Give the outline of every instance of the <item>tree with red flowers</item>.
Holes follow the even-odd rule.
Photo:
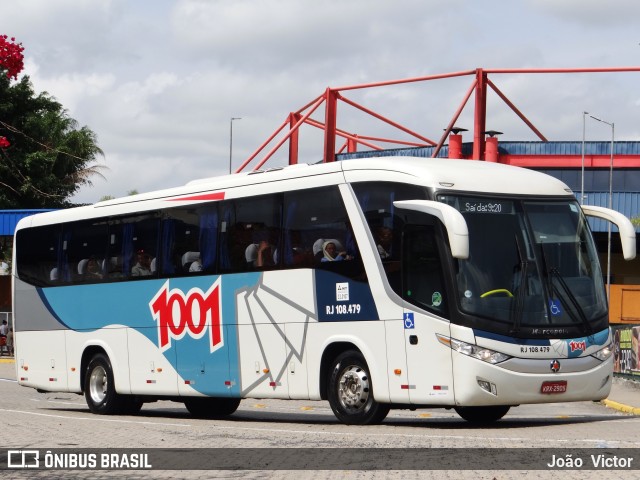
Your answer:
[[[91,163],[103,152],[98,147],[96,134],[86,126],[80,127],[57,100],[45,92],[36,94],[28,76],[23,74],[19,80],[12,83],[10,79],[16,79],[23,68],[23,47],[5,35],[0,35],[0,209],[39,208],[59,208],[69,206],[68,198],[76,192],[82,185],[91,184],[90,177],[99,175],[104,166]]]
[[[18,74],[24,69],[24,56],[23,54],[24,48],[21,43],[16,43],[14,36],[9,40],[7,35],[0,35],[0,68],[6,70],[6,74],[9,79],[13,78],[17,79]]]
[[[13,36],[9,41],[7,35],[0,35],[0,69],[6,70],[7,77],[17,79],[17,75],[24,69],[24,58],[23,53],[24,49],[21,44],[15,43],[15,39]],[[0,135],[0,148],[6,148],[10,146],[10,143],[6,137]]]

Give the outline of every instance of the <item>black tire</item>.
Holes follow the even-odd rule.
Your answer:
[[[328,385],[328,399],[333,412],[340,422],[350,425],[369,425],[381,423],[387,415],[390,409],[390,405],[378,403],[373,397],[373,388],[368,367],[362,354],[357,351],[345,351],[334,360],[330,373]]]
[[[128,395],[124,398],[122,406],[119,413],[126,415],[134,415],[138,414],[142,407],[143,401],[132,395]]]
[[[193,397],[184,400],[185,407],[187,408],[191,415],[197,418],[204,418],[208,419],[223,418],[232,414],[237,410],[241,400],[240,398],[213,398]]]
[[[104,353],[100,353],[93,356],[86,369],[84,387],[85,398],[91,412],[103,415],[109,415],[121,413],[127,402],[126,397],[117,393],[115,389],[115,385],[113,373],[109,358]]]
[[[483,407],[455,407],[456,412],[464,419],[470,423],[479,424],[489,424],[497,421],[506,415],[510,408],[510,406],[485,406]]]

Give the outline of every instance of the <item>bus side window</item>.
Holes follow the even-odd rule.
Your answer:
[[[106,221],[102,219],[92,221],[78,222],[65,226],[62,251],[63,253],[62,270],[59,269],[59,279],[61,283],[80,283],[101,281],[103,277],[102,264],[107,249],[108,225]],[[90,259],[93,266],[91,270],[96,274],[89,274],[87,267]]]
[[[409,225],[404,228],[402,243],[402,297],[409,302],[420,307],[437,313],[446,316],[448,299],[446,295],[441,262],[435,237],[435,227],[428,225]]]
[[[284,266],[290,268],[319,268],[361,281],[366,279],[364,269],[358,248],[338,186],[330,186],[300,191],[286,192],[284,196],[285,200],[283,239],[284,253]],[[335,248],[337,253],[345,253],[336,261],[329,261],[329,256],[326,256],[322,249],[332,243],[331,250]]]
[[[210,205],[206,205],[198,210],[199,226],[199,255],[197,260],[191,264],[189,272],[194,273],[198,272],[213,273],[216,271],[217,254],[218,246],[218,232],[219,224],[218,203]]]
[[[158,235],[158,246],[160,257],[156,257],[156,269],[161,276],[166,277],[190,275],[189,268],[199,255],[200,249],[200,228],[201,220],[196,209],[192,207],[179,207],[168,209],[163,212]]]
[[[424,200],[428,198],[426,189],[421,186],[377,181],[354,183],[352,186],[360,206],[365,216],[376,248],[383,265],[389,284],[395,292],[402,296],[402,292],[400,268],[400,256],[402,232],[404,220],[395,207],[393,202],[401,200]]]
[[[225,202],[223,208],[223,228],[221,228],[221,246],[220,255],[221,267],[230,272],[270,269],[276,268],[279,264],[281,220],[282,204],[280,194],[244,198],[240,200],[233,200]]]
[[[60,226],[46,226],[19,230],[16,244],[20,246],[16,250],[16,261],[15,270],[19,278],[24,281],[37,286],[47,286],[59,284],[62,271],[62,230]]]
[[[104,275],[109,279],[138,278],[156,276],[152,268],[152,263],[158,251],[159,225],[157,214],[152,213],[126,217],[114,218],[110,221],[108,239],[108,252],[104,267]]]

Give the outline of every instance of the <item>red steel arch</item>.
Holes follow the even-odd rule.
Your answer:
[[[489,77],[489,75],[507,74],[530,74],[640,72],[640,67],[609,67],[604,68],[488,69],[479,68],[463,71],[403,79],[329,88],[322,94],[298,110],[289,114],[285,120],[275,131],[235,172],[242,172],[280,134],[289,126],[284,135],[265,155],[252,170],[259,170],[285,142],[289,142],[289,164],[298,164],[299,130],[302,125],[308,125],[324,130],[323,162],[335,161],[335,155],[344,151],[355,152],[359,144],[379,151],[385,148],[374,142],[389,144],[411,146],[434,146],[433,158],[437,156],[472,94],[475,92],[473,142],[472,160],[496,160],[485,155],[487,140],[485,136],[488,86],[543,142],[548,140],[501,91]],[[435,141],[363,106],[347,98],[342,92],[459,77],[472,77],[471,83],[443,134]],[[338,105],[340,101],[377,119],[412,137],[414,141],[369,136],[358,133],[348,132],[338,128]],[[311,115],[324,103],[325,108],[324,123],[311,119]],[[338,148],[338,138],[344,139],[344,143]]]

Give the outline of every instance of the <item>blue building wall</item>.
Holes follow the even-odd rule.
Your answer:
[[[26,210],[0,210],[0,236],[13,236],[17,224],[22,218],[39,213],[50,211],[49,209],[33,210],[24,209]]]

